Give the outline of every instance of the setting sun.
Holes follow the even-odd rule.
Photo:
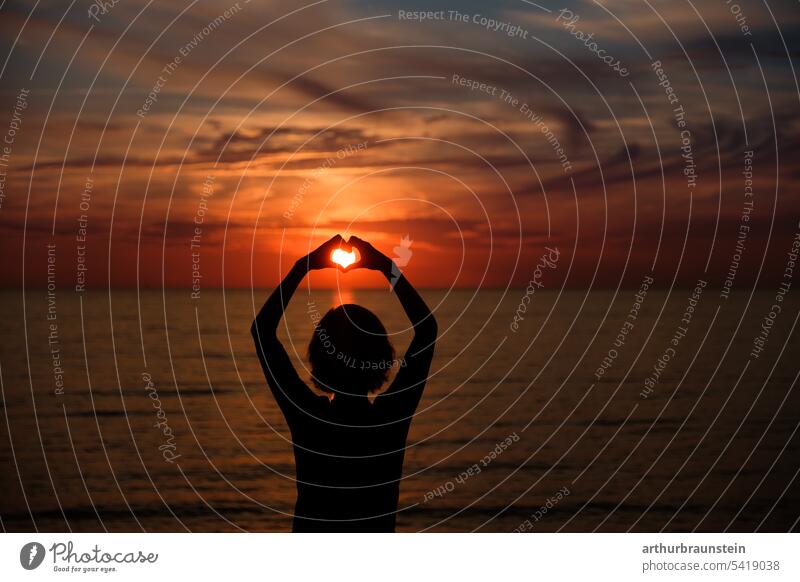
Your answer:
[[[340,248],[335,249],[331,255],[331,260],[336,264],[346,268],[356,262],[356,254],[354,250],[348,252]]]

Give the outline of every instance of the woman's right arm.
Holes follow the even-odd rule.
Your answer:
[[[416,408],[427,381],[439,327],[434,316],[423,299],[409,281],[394,265],[392,260],[365,241],[353,236],[347,242],[357,248],[361,256],[358,266],[380,271],[391,284],[393,277],[397,276],[393,289],[414,328],[414,337],[405,355],[400,361],[400,368],[391,386],[381,397],[394,396],[386,403],[391,405],[395,398],[402,401],[405,409],[410,409],[409,415]]]

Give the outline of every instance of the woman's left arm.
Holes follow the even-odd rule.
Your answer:
[[[313,397],[313,393],[300,378],[284,348],[277,337],[277,328],[288,304],[300,283],[309,271],[333,266],[330,257],[331,252],[342,242],[341,236],[336,235],[307,256],[298,260],[283,280],[266,301],[253,322],[251,329],[257,353],[267,381],[276,400],[287,419],[295,414],[308,397]],[[303,388],[298,391],[290,389],[295,386]]]

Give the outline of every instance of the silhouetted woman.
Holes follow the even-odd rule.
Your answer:
[[[361,306],[348,304],[330,310],[318,323],[308,348],[312,382],[329,396],[317,396],[299,377],[276,333],[285,308],[307,271],[334,267],[330,254],[345,241],[337,235],[297,262],[263,306],[252,327],[257,352],[270,388],[286,419],[292,435],[296,466],[297,500],[293,525],[293,531],[354,531],[381,532],[394,531],[405,446],[410,424],[427,380],[437,334],[435,319],[421,297],[402,274],[395,281],[394,290],[414,328],[414,337],[390,387],[371,402],[368,396],[385,384],[394,359],[394,351],[383,325],[373,313]],[[352,236],[347,243],[360,251],[360,261],[349,268],[365,268],[380,271],[390,282],[393,277],[393,262],[367,242]]]

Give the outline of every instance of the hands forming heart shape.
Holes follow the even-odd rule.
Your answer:
[[[335,264],[339,265],[345,269],[351,265],[356,262],[356,254],[354,250],[348,252],[340,248],[338,248],[333,251],[331,255],[331,259]]]
[[[351,268],[365,268],[375,270],[391,268],[391,260],[369,243],[352,235],[347,242],[338,234],[321,245],[304,259],[305,264],[312,270],[336,267],[343,271],[347,271]]]

